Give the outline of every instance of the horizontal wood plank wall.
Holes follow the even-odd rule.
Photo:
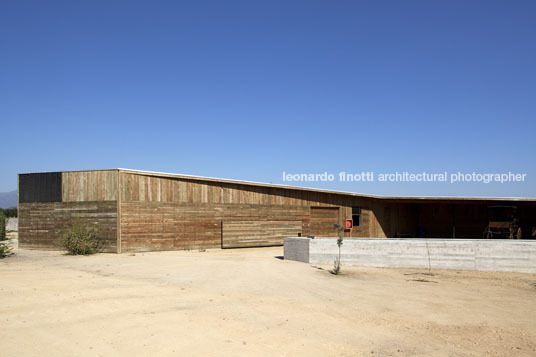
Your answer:
[[[97,201],[117,201],[117,170],[110,170],[106,171],[101,171],[62,172],[62,202]]]
[[[315,233],[315,235],[322,237],[334,237],[338,236],[338,231],[334,227],[335,224],[339,223],[339,209],[336,207],[311,207],[310,216],[310,231]]]
[[[115,252],[117,242],[116,238],[117,224],[117,203],[114,201],[106,202],[69,202],[65,203],[61,202],[49,203],[23,203],[19,204],[19,243],[20,248],[39,249],[50,249],[55,250],[60,249],[60,245],[61,237],[66,225],[72,220],[78,217],[83,222],[97,226],[99,237],[104,241],[103,251],[108,252]]]
[[[343,195],[268,187],[260,187],[237,184],[204,181],[193,179],[162,177],[124,172],[120,172],[121,202],[120,202],[122,252],[137,251],[214,248],[219,248],[222,244],[221,224],[234,221],[300,221],[302,235],[337,235],[331,220],[329,228],[325,223],[320,230],[310,226],[310,212],[315,206],[330,207],[337,213],[336,224],[339,219],[339,208],[344,206],[351,219],[351,206],[363,207],[363,225],[356,234],[360,236],[369,236],[369,212],[370,199],[349,197]],[[258,229],[251,234],[262,234],[262,229]]]
[[[197,205],[157,202],[121,202],[121,239],[123,252],[161,250],[177,250],[188,249],[221,248],[221,222],[240,221],[287,221],[292,220],[301,222],[300,230],[308,223],[309,207],[279,207],[275,206],[206,204]]]
[[[302,233],[302,221],[223,221],[222,232],[222,248],[252,247],[265,246],[282,245],[284,237],[295,237]]]

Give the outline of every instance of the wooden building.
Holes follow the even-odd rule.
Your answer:
[[[280,245],[285,236],[337,236],[334,224],[342,224],[344,219],[353,219],[354,227],[345,232],[345,236],[378,238],[393,237],[481,238],[488,223],[488,207],[494,205],[515,206],[519,212],[519,221],[525,238],[531,238],[536,222],[536,199],[429,198],[407,197],[383,197],[277,185],[121,169],[19,174],[19,244],[21,248],[58,249],[62,232],[67,224],[76,218],[96,226],[104,244],[104,250],[110,252],[126,252],[212,248],[227,248]]]

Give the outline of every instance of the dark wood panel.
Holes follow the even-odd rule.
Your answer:
[[[19,202],[22,203],[57,202],[62,202],[62,176],[61,172],[53,172],[51,173],[43,173],[21,174],[19,176]]]

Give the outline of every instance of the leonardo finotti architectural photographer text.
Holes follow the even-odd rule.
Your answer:
[[[440,173],[429,173],[425,172],[417,173],[402,172],[386,173],[380,173],[376,176],[374,172],[369,172],[352,173],[340,172],[336,174],[325,172],[304,174],[283,172],[283,182],[331,182],[337,180],[340,182],[371,182],[375,181],[382,182],[447,182],[451,183],[466,182],[472,182],[489,183],[496,182],[500,183],[513,182],[524,182],[527,174],[523,173],[478,173],[474,172],[470,173],[461,173],[463,172],[451,173],[446,172]]]

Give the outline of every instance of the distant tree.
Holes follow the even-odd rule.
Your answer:
[[[0,212],[4,212],[3,213],[6,218],[12,218],[17,217],[17,208],[15,207],[11,207],[13,208],[1,209],[0,208]]]
[[[3,213],[2,211],[0,214],[0,240],[6,240],[6,218]]]

